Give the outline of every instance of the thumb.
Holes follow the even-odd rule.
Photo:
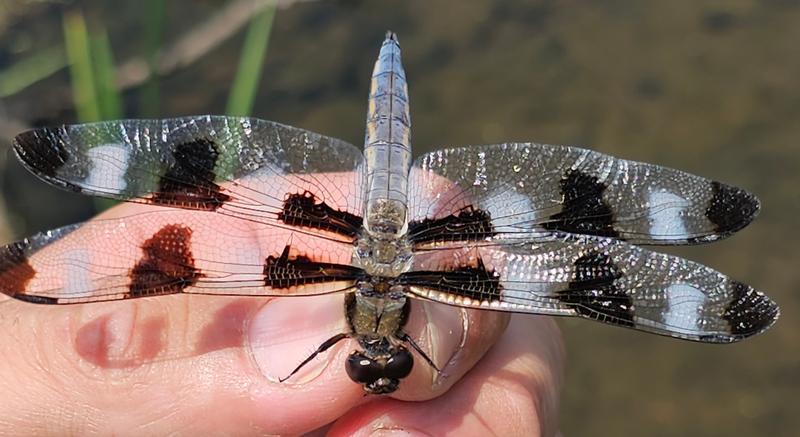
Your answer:
[[[327,352],[325,359],[315,360],[285,384],[277,381],[335,331],[343,329],[342,311],[334,311],[341,296],[298,299],[225,298],[201,296],[167,296],[158,298],[76,306],[36,306],[11,300],[3,302],[0,321],[4,334],[0,341],[0,389],[4,394],[0,400],[0,433],[43,434],[68,431],[75,434],[163,434],[174,431],[204,433],[223,430],[232,433],[296,434],[310,431],[336,419],[363,399],[361,388],[346,378],[342,366],[328,363],[342,363],[352,345],[344,341]]]

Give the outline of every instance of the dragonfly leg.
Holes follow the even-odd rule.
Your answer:
[[[308,357],[295,368],[288,376],[279,379],[279,382],[283,382],[287,380],[297,373],[298,371],[312,360],[319,354],[325,351],[340,341],[351,336],[349,333],[340,333],[330,338],[324,342]]]
[[[434,363],[432,360],[421,348],[406,332],[402,331],[398,331],[397,338],[407,343],[435,370],[440,373],[441,371]]]

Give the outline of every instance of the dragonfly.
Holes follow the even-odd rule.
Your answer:
[[[123,120],[38,128],[17,135],[13,149],[24,166],[44,181],[70,191],[147,205],[139,214],[91,221],[44,232],[0,248],[0,292],[15,299],[41,305],[67,305],[181,294],[287,297],[343,293],[347,328],[323,343],[288,376],[343,339],[355,339],[360,347],[345,360],[346,373],[369,394],[392,394],[412,369],[415,355],[436,369],[436,365],[404,329],[412,305],[421,300],[480,310],[579,317],[646,332],[706,343],[732,343],[765,331],[778,319],[779,307],[760,291],[695,262],[640,247],[708,243],[731,235],[752,222],[761,207],[757,198],[746,190],[674,169],[616,158],[583,148],[532,143],[514,143],[444,148],[412,159],[408,89],[397,35],[388,31],[372,72],[363,151],[344,141],[270,121],[251,118],[207,115],[157,120]]]

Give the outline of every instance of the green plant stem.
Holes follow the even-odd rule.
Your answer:
[[[83,122],[94,121],[100,119],[100,111],[95,90],[90,51],[89,38],[84,19],[80,12],[69,12],[64,15],[63,22],[67,57],[70,69],[74,102],[79,120]]]
[[[49,76],[66,66],[67,61],[64,49],[61,45],[41,50],[14,64],[0,73],[0,98],[8,97]]]
[[[270,37],[271,29],[275,13],[275,4],[267,7],[256,15],[249,24],[238,67],[227,102],[226,113],[230,115],[241,116],[250,115],[256,96]]]
[[[96,81],[96,90],[101,119],[117,119],[122,117],[122,104],[120,94],[116,86],[114,61],[112,51],[107,33],[103,28],[92,40],[92,57]]]

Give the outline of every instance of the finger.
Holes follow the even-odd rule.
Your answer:
[[[503,313],[460,309],[436,303],[422,303],[416,301],[408,303],[411,307],[411,316],[407,327],[403,327],[419,345],[423,354],[430,358],[437,368],[432,367],[418,354],[412,373],[401,385],[395,396],[400,399],[413,400],[430,399],[443,393],[465,373],[494,343],[505,328],[509,317]],[[343,325],[337,331],[309,337],[292,350],[282,350],[268,361],[270,373],[276,379],[287,376],[321,344],[330,337],[345,331],[350,332],[350,327]],[[314,320],[301,313],[298,321],[293,312],[291,317],[283,317],[280,311],[273,318],[263,317],[258,320],[292,320],[269,324],[272,328],[287,327],[289,332],[281,332],[278,338],[293,338],[292,333],[315,329],[319,332]],[[282,238],[277,230],[272,230],[270,238],[252,238],[258,242],[252,251],[269,254],[278,254],[288,244],[298,244],[302,238],[297,238],[288,230]],[[104,213],[100,218],[112,218],[135,214],[151,207],[135,205],[124,205]],[[218,235],[213,226],[194,229],[193,238],[199,241],[218,242]],[[168,210],[157,218],[158,222],[186,221],[191,212]],[[318,241],[313,248],[320,253],[330,252],[341,258],[335,262],[347,263],[352,254],[328,248]],[[311,369],[318,367],[316,363],[329,361],[332,354],[323,354],[305,366]],[[194,251],[200,259],[212,259],[223,251],[204,252]],[[341,318],[343,304],[330,308]],[[301,374],[291,379],[290,383],[299,384]],[[293,327],[297,324],[305,324],[305,329],[298,330]],[[206,244],[197,249],[213,247],[218,245]],[[352,341],[348,350],[353,350]],[[214,218],[221,222],[223,218]]]
[[[297,343],[316,344],[341,327],[341,312],[334,297],[319,298],[301,305],[286,304],[281,300],[265,302],[182,296],[108,304],[65,307],[34,307],[14,302],[4,303],[2,324],[4,336],[0,343],[4,363],[0,371],[2,417],[11,418],[2,425],[33,433],[56,429],[84,432],[163,434],[176,431],[249,433],[255,431],[279,434],[304,432],[331,421],[362,400],[362,390],[347,379],[340,365],[327,365],[345,360],[346,344],[330,352],[329,358],[312,364],[299,375],[296,383],[278,383],[271,359],[281,360],[281,352],[292,351]],[[291,320],[292,313],[302,322],[304,315],[313,317],[319,324],[307,329],[301,322],[290,338],[270,337],[270,327],[248,329],[251,322],[258,327],[257,318],[271,315],[278,311]],[[292,328],[290,324],[272,332],[281,334]]]
[[[347,340],[320,355],[285,383],[278,382],[330,336],[344,330],[342,297],[287,298],[270,300],[195,296],[166,296],[161,298],[61,307],[28,305],[11,300],[3,304],[3,337],[0,341],[5,363],[0,370],[0,382],[6,395],[1,402],[16,429],[36,430],[53,429],[94,430],[111,433],[129,429],[145,433],[182,431],[205,432],[222,429],[232,432],[302,433],[332,421],[365,399],[361,387],[348,379],[342,367],[348,353],[358,346]],[[469,357],[455,365],[461,373],[479,354],[462,352]],[[452,334],[442,318],[436,332]],[[434,392],[428,379],[425,392],[428,397]],[[476,336],[468,335],[470,345]]]
[[[99,430],[109,433],[136,430],[152,434],[180,430],[214,430],[221,426],[232,432],[300,433],[331,421],[363,399],[361,388],[349,381],[341,365],[327,366],[331,363],[341,363],[353,344],[339,343],[284,384],[278,381],[328,337],[345,330],[342,296],[286,299],[238,298],[174,295],[148,299],[136,299],[110,303],[67,306],[37,306],[12,300],[3,304],[1,324],[0,350],[6,358],[0,368],[0,384],[5,390],[0,405],[8,417],[14,417],[16,429],[58,429]],[[58,275],[51,269],[81,267],[81,272],[64,271],[68,274],[95,274],[90,268],[103,265],[102,255],[87,252],[92,247],[118,247],[122,253],[136,253],[133,240],[95,242],[109,234],[82,233],[82,228],[32,255],[33,281],[40,277]],[[126,205],[111,210],[105,217],[135,215],[145,207]],[[49,264],[37,264],[36,256],[50,250],[65,256],[48,258]],[[158,216],[181,223],[183,211],[169,211]],[[309,401],[316,407],[308,412]],[[238,253],[248,248],[236,247]]]
[[[563,372],[564,351],[560,334],[553,319],[540,316],[516,316],[500,341],[473,370],[444,395],[427,402],[406,402],[386,398],[353,409],[335,423],[327,435],[371,435],[392,431],[404,431],[409,434],[430,435],[546,435],[555,435],[557,431],[558,401]]]
[[[509,314],[500,312],[458,308],[439,303],[411,300],[412,310],[407,330],[423,350],[427,353],[439,370],[431,366],[417,354],[413,372],[402,383],[398,391],[391,396],[397,399],[417,401],[432,399],[444,393],[459,381],[498,340],[508,324]]]
[[[5,336],[0,339],[0,348],[10,357],[0,369],[0,383],[10,387],[11,395],[0,401],[18,420],[16,427],[43,426],[49,429],[95,429],[113,432],[123,429],[139,429],[143,432],[167,432],[178,429],[208,431],[224,425],[227,431],[256,430],[272,433],[301,433],[331,421],[363,400],[363,390],[346,376],[343,365],[347,354],[358,346],[348,339],[313,359],[286,383],[279,382],[329,337],[347,330],[341,296],[274,299],[238,298],[174,295],[101,304],[66,306],[37,306],[11,301],[3,305]],[[472,365],[503,329],[502,317],[492,313],[468,312],[438,304],[413,307],[409,331],[438,362],[446,383],[434,384],[434,370],[418,362],[405,396],[428,399],[443,391]],[[81,233],[81,229],[46,248],[65,255],[65,261],[107,234]],[[103,218],[134,216],[146,208],[138,205],[122,205],[104,214]],[[158,217],[181,223],[184,211],[168,211]],[[104,247],[121,247],[127,252],[132,241],[103,241]]]
[[[390,396],[404,400],[424,400],[431,399],[444,393],[466,373],[498,339],[507,325],[509,318],[506,313],[462,309],[436,303],[427,303],[411,300],[410,320],[405,329],[423,353],[431,359],[437,368],[432,367],[419,353],[415,352],[415,362],[410,375],[401,381],[399,389]],[[340,332],[351,332],[351,326],[318,330],[316,316],[279,310],[275,310],[259,319],[268,329],[269,333],[262,335],[267,338],[279,338],[297,343],[290,346],[259,351],[267,374],[285,376],[289,374],[325,340]],[[345,360],[326,351],[321,353],[307,364],[297,375],[287,381],[292,384],[301,384],[316,369],[336,367],[338,371],[344,367]],[[364,349],[357,341],[359,337],[356,332],[353,339],[341,347],[344,352]],[[297,338],[295,327],[299,324],[303,327],[302,332],[317,330],[321,333],[313,337]],[[298,299],[281,299],[279,305],[296,307]],[[343,314],[345,309],[340,305],[330,305],[328,309]],[[299,316],[303,321],[292,320]],[[356,384],[347,379],[345,383]]]

